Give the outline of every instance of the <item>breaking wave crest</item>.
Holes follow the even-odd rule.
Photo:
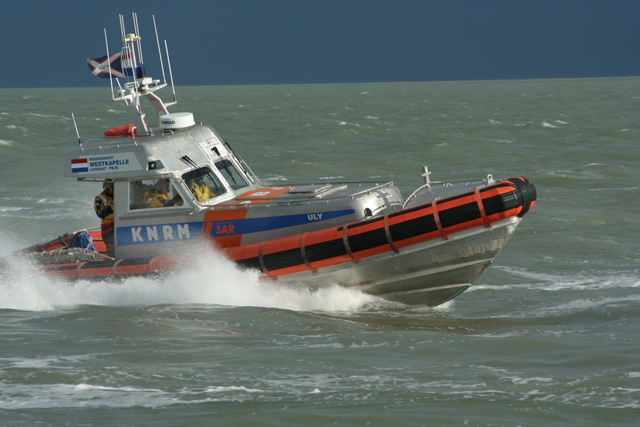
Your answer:
[[[307,288],[282,285],[274,281],[260,279],[255,271],[241,270],[233,263],[212,252],[199,254],[195,269],[177,271],[158,277],[132,277],[119,281],[95,281],[81,280],[73,282],[52,278],[24,265],[16,268],[14,274],[0,278],[0,286],[3,296],[0,303],[0,309],[43,311],[63,309],[84,305],[113,306],[141,306],[167,304],[206,304],[232,306],[252,306],[307,311],[352,311],[382,300],[358,291],[335,286],[312,291]]]

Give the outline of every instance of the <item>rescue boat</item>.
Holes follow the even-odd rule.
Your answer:
[[[422,168],[423,183],[406,200],[392,182],[329,182],[283,185],[265,185],[212,127],[195,121],[192,112],[169,113],[167,107],[176,103],[166,103],[154,92],[167,86],[163,72],[163,82],[147,77],[139,56],[141,39],[134,13],[135,34],[126,34],[123,16],[120,17],[124,45],[120,54],[128,59],[129,70],[119,70],[107,60],[100,71],[111,75],[112,99],[126,103],[133,123],[118,126],[69,149],[65,157],[65,175],[80,182],[113,182],[115,243],[113,253],[107,253],[99,228],[81,229],[28,248],[18,253],[50,276],[74,280],[101,280],[154,275],[191,267],[192,254],[208,247],[244,268],[258,271],[265,282],[318,289],[336,284],[407,304],[440,305],[466,290],[495,259],[527,212],[536,204],[536,187],[522,176],[497,181],[490,175],[480,179],[451,182],[431,181],[427,167]],[[176,201],[168,206],[152,207],[151,198],[160,183],[167,185],[166,198]],[[140,104],[143,97],[150,101],[158,117],[158,125],[149,127]],[[169,59],[166,49],[159,56]]]

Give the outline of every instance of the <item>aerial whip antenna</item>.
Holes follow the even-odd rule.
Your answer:
[[[78,128],[76,121],[75,116],[73,112],[71,112],[71,114],[74,125],[78,140],[78,143],[81,144],[81,141]]]
[[[104,31],[105,45],[106,52],[108,65],[109,69],[109,78],[111,91],[112,95],[112,99],[115,100],[115,96],[113,82],[113,76],[112,72],[110,56],[108,42],[107,31],[105,27],[103,30]]]
[[[169,73],[171,84],[173,95],[174,103],[178,103],[177,102],[174,83],[173,79],[172,70],[169,54],[168,47],[166,39],[164,39],[165,50],[167,57],[167,62],[169,70]]]
[[[167,82],[165,72],[164,64],[162,56],[161,48],[159,40],[158,32],[155,17],[155,15],[152,15],[153,22],[156,39],[157,46],[160,63],[162,74],[163,79],[163,83],[166,84]]]
[[[140,40],[140,34],[137,13],[133,12],[134,31],[136,35]],[[138,56],[140,65],[143,65],[144,61],[143,60],[142,50],[142,46],[140,42],[137,43]]]

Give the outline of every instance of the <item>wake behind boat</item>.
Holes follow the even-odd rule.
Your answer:
[[[440,305],[464,291],[491,264],[536,200],[536,187],[523,177],[495,181],[491,175],[475,180],[452,182],[432,182],[427,168],[423,166],[424,183],[406,199],[392,182],[327,182],[275,186],[262,183],[222,137],[211,127],[195,121],[193,114],[186,112],[169,113],[168,107],[176,102],[166,103],[154,92],[167,86],[163,65],[163,82],[145,76],[137,20],[134,13],[134,33],[127,34],[122,15],[120,21],[124,45],[119,53],[88,61],[94,74],[110,78],[113,99],[126,103],[133,123],[116,126],[99,137],[85,141],[66,151],[64,175],[82,182],[102,182],[106,191],[96,201],[96,209],[102,219],[102,229],[82,229],[19,252],[49,275],[70,279],[99,279],[149,275],[190,267],[190,255],[209,247],[245,268],[259,271],[266,281],[316,289],[337,284],[391,300],[411,304]],[[158,124],[150,127],[140,106],[142,98],[148,99],[158,117]],[[164,58],[169,59],[165,44]]]

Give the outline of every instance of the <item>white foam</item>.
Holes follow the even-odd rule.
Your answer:
[[[114,387],[81,383],[79,384],[33,384],[27,385],[17,384],[7,385],[0,393],[0,409],[56,408],[114,407],[118,408],[137,407],[135,406],[155,408],[178,403],[178,399],[173,395],[157,389],[130,387]]]
[[[212,386],[203,391],[206,393],[210,393],[214,394],[217,393],[221,393],[225,394],[234,392],[253,393],[263,393],[264,391],[259,389],[249,388],[242,386]]]
[[[634,303],[640,302],[640,295],[633,295],[631,296],[599,298],[595,299],[587,298],[580,298],[560,304],[548,306],[539,310],[539,315],[547,315],[558,312],[562,313],[580,311],[597,308],[610,305],[614,305]]]
[[[479,289],[483,288],[490,289],[503,289],[507,287],[528,287],[533,289],[549,291],[559,291],[568,289],[575,290],[586,290],[620,288],[635,288],[640,287],[640,277],[626,274],[625,275],[612,273],[608,273],[599,275],[581,274],[564,275],[545,272],[532,271],[522,268],[499,266],[494,266],[493,268],[507,273],[511,275],[525,279],[528,283],[508,285],[502,284],[493,286],[491,285],[476,285],[475,288]]]
[[[122,282],[96,281],[81,280],[74,282],[49,277],[28,267],[20,268],[10,277],[0,278],[0,288],[4,297],[0,300],[0,309],[12,309],[32,311],[48,311],[84,305],[115,306],[142,306],[166,304],[205,304],[235,306],[250,306],[278,308],[300,311],[328,311],[335,312],[356,311],[371,303],[381,302],[380,299],[355,290],[334,286],[312,291],[306,287],[285,286],[271,280],[260,279],[257,272],[241,270],[233,263],[210,251],[200,255],[195,267],[188,270],[172,272],[162,277],[138,277],[126,279]]]

